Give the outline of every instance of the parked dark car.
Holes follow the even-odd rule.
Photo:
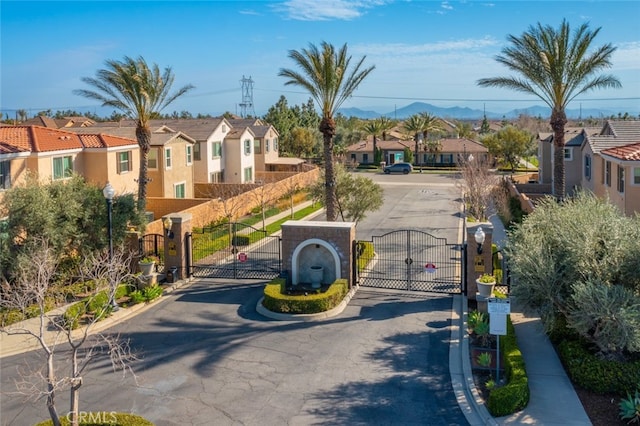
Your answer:
[[[401,163],[396,163],[386,166],[383,170],[385,174],[396,173],[400,173],[407,174],[411,173],[413,169],[411,164],[404,162],[399,162]]]

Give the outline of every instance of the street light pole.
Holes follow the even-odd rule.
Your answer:
[[[105,198],[107,206],[107,215],[108,237],[109,259],[110,265],[113,261],[113,247],[112,216],[113,198],[115,194],[115,190],[108,181],[103,190],[103,194]],[[116,287],[112,299],[111,303],[114,311],[118,310],[119,308],[115,299],[115,291],[117,288],[118,283],[115,283]],[[110,267],[114,267],[111,264]]]

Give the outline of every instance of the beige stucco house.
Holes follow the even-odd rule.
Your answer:
[[[603,196],[618,207],[621,211],[630,216],[636,213],[640,213],[640,141],[639,143],[617,147],[605,149],[600,152],[602,167],[602,175],[598,177],[602,184],[597,186],[602,188]]]

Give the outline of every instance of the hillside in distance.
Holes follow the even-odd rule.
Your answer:
[[[393,111],[381,113],[377,111],[354,108],[342,108],[337,111],[347,117],[355,117],[363,119],[373,119],[383,116],[394,119],[405,119],[415,114],[427,112],[438,117],[445,118],[463,120],[478,120],[483,118],[484,111],[480,109],[474,109],[466,107],[451,107],[445,108],[422,102],[415,102]],[[524,114],[534,117],[549,118],[551,110],[545,106],[530,106],[530,107],[514,109],[504,113],[498,113],[486,111],[487,118],[492,120],[507,119],[514,119]],[[573,119],[593,117],[595,118],[608,117],[619,114],[617,111],[602,109],[568,109],[566,112],[568,118]],[[638,112],[629,111],[629,114],[637,116]]]

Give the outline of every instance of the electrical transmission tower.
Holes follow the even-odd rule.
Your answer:
[[[255,117],[255,113],[253,101],[253,81],[250,77],[246,79],[244,75],[241,81],[242,87],[242,101],[240,104],[241,110],[240,114],[242,118],[245,118],[250,115],[250,116]]]

